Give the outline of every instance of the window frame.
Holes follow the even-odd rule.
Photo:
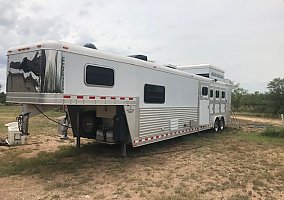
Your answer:
[[[208,86],[202,86],[201,89],[201,96],[205,98],[207,97],[208,99],[209,90]],[[204,91],[206,91],[206,94],[203,94]],[[204,90],[205,89],[207,90]]]
[[[220,90],[216,89],[215,92],[215,99],[220,99]],[[218,92],[218,97],[217,95]]]
[[[166,98],[166,87],[162,85],[151,84],[145,83],[143,89],[144,90],[143,93],[144,97],[143,97],[145,105],[146,104],[165,104]],[[164,100],[159,102],[149,101],[149,97],[147,97],[146,92],[150,92],[146,90],[147,89],[145,88],[149,86],[151,87],[155,86],[163,88],[163,97],[160,99]]]
[[[214,97],[214,89],[210,89],[209,96],[210,99],[213,99]],[[212,91],[212,95],[211,97],[211,93]]]
[[[105,65],[91,64],[89,63],[85,65],[84,70],[84,81],[85,85],[92,87],[102,87],[111,88],[115,86],[115,69],[113,67],[103,66]],[[87,68],[88,66],[93,67],[103,68],[110,69],[113,71],[113,84],[111,85],[99,85],[95,84],[87,83]]]
[[[221,92],[221,99],[226,99],[226,93],[223,89]],[[224,98],[223,96],[224,94]]]

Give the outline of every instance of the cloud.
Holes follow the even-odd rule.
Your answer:
[[[230,0],[200,1],[194,0],[156,1],[146,0],[142,2],[137,0],[130,1],[126,0],[117,1],[113,0],[106,1],[102,0],[93,1],[87,0],[78,1],[56,0],[45,0],[41,1],[31,0],[18,0],[11,2],[0,0],[0,69],[6,66],[6,49],[21,44],[50,39],[61,40],[82,45],[88,42],[94,43],[98,49],[123,55],[136,54],[146,54],[150,60],[154,60],[160,63],[169,63],[177,65],[208,63],[224,68],[227,77],[238,82],[255,82],[268,81],[284,73],[283,47],[284,43],[283,37],[284,33],[284,3],[280,1],[261,1],[257,0],[245,1]]]
[[[10,28],[14,27],[15,24],[17,20],[17,14],[15,6],[12,5],[14,4],[16,4],[16,6],[19,2],[18,0],[14,1],[13,0],[13,4],[11,4],[11,2],[2,0],[0,2],[0,28],[1,26],[3,27]]]
[[[26,17],[20,19],[15,27],[15,30],[19,36],[25,36],[26,40],[28,40],[32,39],[32,41],[36,40],[40,40],[53,39],[59,40],[66,36],[69,32],[69,30],[70,24],[64,20],[57,16],[55,16],[47,18],[38,18],[26,16]]]

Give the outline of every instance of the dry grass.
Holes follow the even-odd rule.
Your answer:
[[[46,150],[52,141],[57,144],[53,151],[38,151],[44,146],[31,144],[29,149],[24,146],[9,148],[0,146],[0,186],[0,194],[7,199],[19,199],[18,193],[20,192],[23,199],[151,199],[155,200],[200,199],[283,199],[284,183],[284,138],[266,137],[256,132],[247,132],[234,129],[228,129],[221,134],[215,134],[211,132],[205,132],[133,149],[128,149],[128,158],[123,159],[119,157],[120,146],[112,146],[90,143],[83,145],[81,149],[75,149],[71,143],[63,143],[56,139],[56,125],[49,126],[42,124],[46,122],[43,117],[37,116],[38,124],[32,129],[37,130],[33,140],[49,137],[44,144]],[[22,156],[32,152],[39,152],[28,158]],[[46,130],[42,133],[40,128],[44,126]],[[0,119],[5,119],[1,112]],[[26,186],[30,192],[25,193]],[[49,115],[57,116],[56,112]]]

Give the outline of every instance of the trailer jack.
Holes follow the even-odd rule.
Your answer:
[[[69,139],[68,134],[67,132],[69,127],[70,123],[68,112],[65,112],[65,116],[63,120],[63,124],[62,125],[60,124],[62,127],[61,131],[61,135],[60,139],[66,140]]]
[[[126,141],[122,141],[121,144],[121,157],[123,157],[123,158],[127,156],[127,150],[126,146],[127,148]]]
[[[18,127],[20,132],[24,135],[29,135],[28,131],[29,123],[29,118],[30,112],[24,114],[20,114],[16,119],[18,122]]]

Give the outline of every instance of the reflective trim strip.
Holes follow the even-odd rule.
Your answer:
[[[157,139],[164,138],[170,139],[169,136],[173,136],[175,137],[180,135],[185,135],[185,133],[194,132],[196,132],[213,127],[213,124],[207,124],[209,125],[204,125],[199,127],[191,128],[174,132],[166,133],[162,133],[164,134],[149,137],[140,139],[138,140],[134,140],[133,142],[134,146],[138,145],[139,144],[145,143],[152,140],[156,140],[157,142]]]
[[[133,101],[134,99],[134,97],[123,97],[107,96],[91,96],[85,95],[87,96],[81,95],[63,95],[63,98],[66,99],[87,99],[92,100],[96,99],[107,100],[124,100]]]
[[[6,102],[17,103],[37,104],[52,105],[106,105],[136,105],[139,98],[139,97],[109,96],[102,96],[106,99],[101,99],[100,96],[91,95],[73,94],[43,93],[36,93],[16,92],[7,92],[6,95]],[[129,100],[129,99],[133,99],[134,100]]]

